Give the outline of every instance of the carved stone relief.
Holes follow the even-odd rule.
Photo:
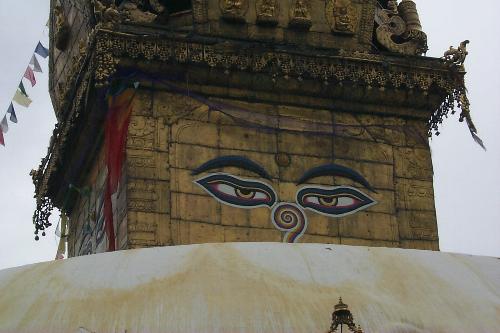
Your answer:
[[[325,14],[330,26],[332,33],[349,34],[353,34],[357,32],[357,29],[359,20],[359,16],[357,8],[352,4],[352,0],[327,0],[326,5]]]
[[[219,0],[219,4],[222,15],[222,18],[228,21],[232,22],[241,23],[245,22],[245,15],[248,9],[248,0]]]
[[[290,9],[290,18],[289,25],[290,27],[302,30],[309,30],[312,24],[311,17],[311,7],[310,0],[296,0],[294,4]]]
[[[127,143],[127,148],[134,148],[151,150],[155,148],[155,143],[156,123],[155,119],[146,117],[134,116],[130,122],[129,129],[129,133]]]
[[[388,9],[377,9],[375,20],[379,26],[376,30],[376,37],[378,42],[388,50],[392,52],[408,55],[419,55],[424,53],[428,50],[427,43],[427,36],[422,30],[418,14],[415,3],[410,0],[403,1],[396,7],[395,1],[389,1]]]
[[[130,180],[127,186],[128,206],[129,211],[153,212],[157,210],[157,202],[159,198],[154,181],[137,179],[133,179],[135,180]]]
[[[273,26],[278,24],[279,4],[277,0],[258,0],[256,2],[257,24],[264,25],[269,25]]]

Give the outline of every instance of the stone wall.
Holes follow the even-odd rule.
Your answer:
[[[51,35],[50,44],[50,73],[49,88],[56,115],[60,120],[60,115],[66,111],[61,109],[66,93],[66,89],[78,74],[82,49],[87,47],[87,42],[88,36],[92,28],[90,7],[88,2],[73,0],[68,1],[62,1],[60,7],[60,14],[56,16],[56,11],[52,9],[50,24]],[[63,22],[67,29],[66,40],[66,47],[61,50],[56,47],[58,39],[61,35],[58,28],[58,21]],[[55,8],[55,0],[54,3],[50,8]]]
[[[342,177],[320,177],[310,182],[325,186],[351,186],[374,198],[379,203],[354,214],[338,218],[322,215],[306,209],[308,225],[304,235],[297,241],[355,245],[396,247],[438,250],[437,226],[434,206],[432,165],[425,121],[286,106],[243,102],[235,100],[213,99],[209,102],[237,112],[223,114],[192,98],[156,89],[140,89],[134,103],[134,111],[129,130],[127,149],[128,243],[131,248],[137,247],[212,242],[263,241],[282,241],[283,233],[275,228],[271,220],[271,210],[267,207],[248,209],[222,204],[194,181],[205,174],[193,176],[192,171],[211,159],[220,156],[235,155],[247,157],[265,168],[273,179],[266,181],[252,173],[233,167],[215,170],[252,180],[264,181],[274,189],[280,201],[293,203],[298,189],[297,180],[309,169],[329,163],[335,163],[355,170],[365,177],[377,192],[372,192],[357,183]],[[249,119],[257,122],[263,119],[279,124],[277,129],[254,127]]]

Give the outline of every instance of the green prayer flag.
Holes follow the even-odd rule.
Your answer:
[[[24,95],[27,97],[29,96],[27,94],[25,88],[22,81],[21,81],[19,85],[19,89],[22,93]]]

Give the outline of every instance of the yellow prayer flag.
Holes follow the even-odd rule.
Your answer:
[[[25,107],[29,107],[32,101],[31,99],[23,94],[18,90],[17,90],[13,99],[13,101],[14,101],[18,104]]]

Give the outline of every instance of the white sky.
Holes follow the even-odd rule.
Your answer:
[[[500,97],[500,71],[497,58],[500,54],[500,21],[497,16],[500,11],[500,0],[483,0],[480,5],[475,6],[464,0],[416,0],[424,29],[429,36],[430,56],[440,56],[451,45],[457,46],[464,39],[471,40],[466,67],[468,71],[467,80],[474,120],[488,149],[485,153],[471,138],[465,124],[458,122],[458,115],[447,120],[441,130],[441,136],[433,139],[432,147],[435,177],[435,191],[441,250],[447,251],[500,257]],[[0,269],[54,259],[58,241],[54,234],[55,225],[48,232],[48,236],[35,243],[31,219],[35,206],[32,183],[28,171],[38,167],[40,160],[45,154],[55,121],[47,86],[47,60],[39,58],[45,73],[37,76],[38,84],[33,88],[25,85],[33,102],[29,109],[17,107],[18,124],[10,124],[10,131],[5,135],[6,147],[0,147],[0,239]],[[45,27],[48,17],[49,0],[0,0],[0,44],[2,48],[0,58],[0,118],[4,115],[39,39],[48,48],[48,32]]]

